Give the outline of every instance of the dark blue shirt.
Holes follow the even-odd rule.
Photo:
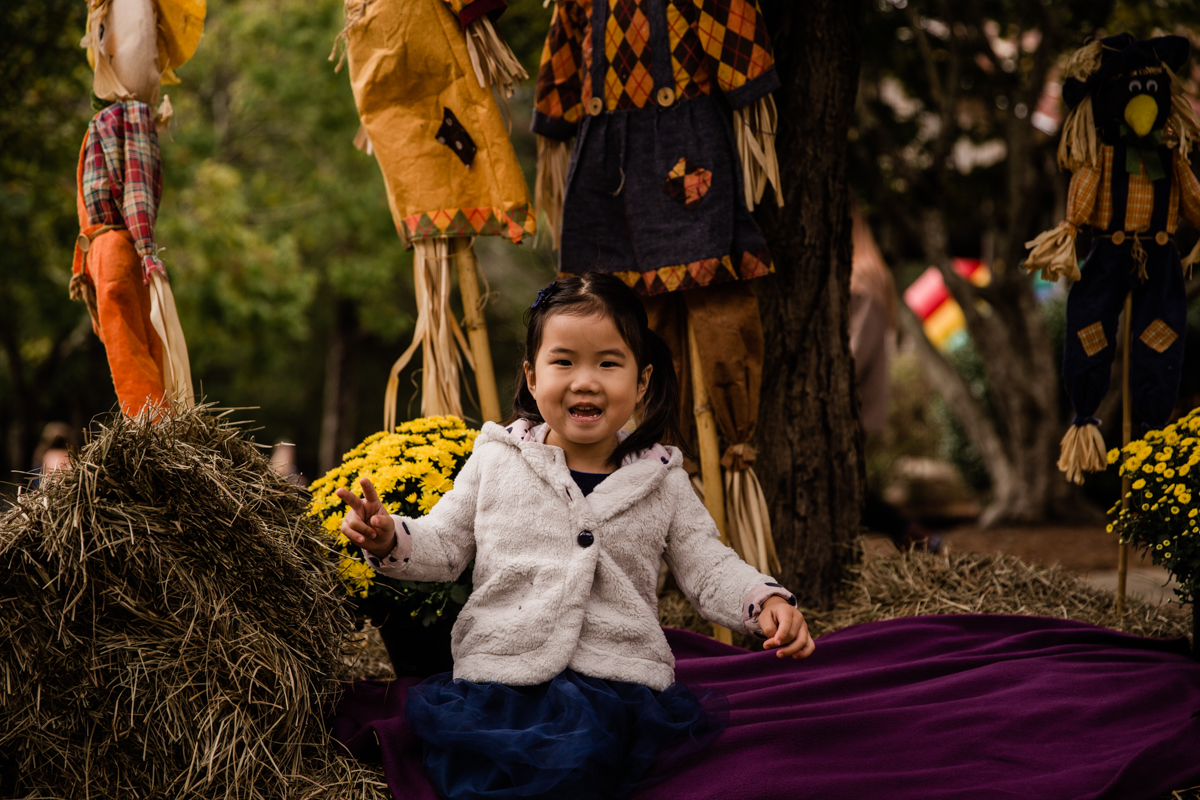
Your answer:
[[[610,473],[593,473],[570,470],[571,476],[586,498]]]

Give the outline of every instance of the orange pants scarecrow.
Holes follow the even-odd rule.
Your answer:
[[[141,261],[128,230],[90,222],[81,191],[76,197],[81,233],[75,250],[71,297],[86,300],[96,333],[104,343],[116,393],[122,410],[126,415],[136,415],[148,404],[160,404],[164,396],[162,344],[152,325],[150,315],[151,302],[149,290],[144,281]],[[82,185],[83,161],[81,157],[77,185]]]

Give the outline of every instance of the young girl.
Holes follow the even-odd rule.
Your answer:
[[[661,753],[707,745],[720,731],[720,721],[690,689],[674,682],[674,660],[658,622],[656,587],[660,558],[665,558],[681,589],[708,620],[760,637],[782,657],[804,658],[815,649],[794,597],[769,576],[760,574],[720,542],[714,523],[690,485],[679,450],[656,443],[672,431],[677,415],[673,366],[667,346],[648,329],[644,308],[631,290],[613,275],[589,274],[557,280],[540,292],[529,314],[526,356],[514,403],[514,420],[506,427],[487,422],[451,491],[422,519],[388,516],[368,479],[362,479],[363,499],[343,489],[337,493],[350,506],[341,530],[365,551],[371,566],[387,576],[420,581],[453,581],[474,558],[474,590],[452,630],[453,672],[431,678],[410,691],[406,707],[409,726],[424,742],[424,764],[435,787],[445,798],[624,797]],[[621,429],[632,416],[638,423],[633,433]]]

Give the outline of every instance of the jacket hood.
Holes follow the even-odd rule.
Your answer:
[[[682,467],[682,454],[677,448],[656,444],[649,449],[627,456],[620,467],[591,492],[587,499],[600,518],[605,519],[621,512],[650,493],[660,485],[670,469]],[[476,449],[487,442],[517,450],[534,471],[554,489],[569,494],[579,491],[570,475],[563,449],[543,443],[549,427],[544,423],[535,424],[527,420],[518,420],[507,427],[491,422],[485,423],[475,445]],[[618,434],[623,439],[629,433],[621,430]]]

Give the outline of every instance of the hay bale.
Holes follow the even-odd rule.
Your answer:
[[[827,611],[804,609],[806,621],[815,638],[857,623],[929,614],[1008,614],[1067,618],[1147,637],[1172,637],[1190,633],[1190,615],[1179,607],[1157,605],[1133,596],[1127,599],[1124,618],[1116,614],[1115,593],[1092,586],[1062,567],[1050,568],[1028,564],[1013,555],[970,553],[929,554],[922,551],[908,551],[870,559],[852,567],[835,608]],[[702,619],[680,592],[668,591],[659,599],[660,623],[711,635],[711,625]],[[740,637],[734,643],[755,650],[762,648],[751,638]]]
[[[1180,637],[1190,632],[1190,614],[1176,607],[1159,605],[1134,597],[1127,598],[1124,617],[1117,615],[1115,593],[1092,586],[1065,568],[1033,565],[1007,554],[955,553],[933,555],[920,551],[908,551],[885,557],[874,558],[853,567],[840,600],[830,612],[805,612],[811,630],[817,636],[857,623],[927,614],[1006,614],[1053,617],[1071,619],[1147,637]]]
[[[303,492],[272,473],[267,461],[238,426],[205,408],[172,410],[159,423],[116,416],[100,427],[66,469],[25,495],[0,520],[0,642],[0,767],[7,792],[68,797],[175,798],[243,798],[383,795],[373,774],[330,756],[322,711],[337,689],[343,643],[350,626],[334,564],[306,512]]]

